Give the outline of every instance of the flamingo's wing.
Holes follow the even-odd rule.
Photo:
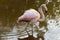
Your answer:
[[[28,18],[32,18],[36,17],[38,12],[37,11],[33,9],[30,9],[24,12],[24,16]]]

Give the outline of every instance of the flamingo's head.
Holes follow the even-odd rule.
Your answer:
[[[40,5],[44,8],[46,13],[47,13],[48,10],[46,4],[44,4]]]
[[[18,17],[17,23],[20,23],[22,20],[23,16],[19,16],[21,17]]]
[[[18,18],[17,23],[19,23],[20,22]]]

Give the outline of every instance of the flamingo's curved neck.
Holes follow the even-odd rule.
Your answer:
[[[42,9],[43,9],[41,5],[39,9],[38,7],[38,10],[42,18],[40,18],[40,21],[44,21],[45,19],[45,17]]]
[[[43,14],[42,6],[41,5],[38,9],[39,13],[42,14]]]

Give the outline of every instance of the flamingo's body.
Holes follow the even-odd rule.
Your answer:
[[[39,20],[40,19],[40,15],[38,11],[37,13],[37,11],[33,9],[28,9],[30,10],[26,10],[23,15],[18,18],[18,22],[23,21],[35,22]]]

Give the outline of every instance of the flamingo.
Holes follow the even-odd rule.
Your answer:
[[[34,8],[33,10],[32,8],[25,11],[24,14],[19,17],[18,18],[17,23],[24,22],[22,21],[32,23],[33,25],[38,22],[43,21],[45,20],[45,16],[43,10],[42,11],[43,7],[47,13],[48,10],[46,4],[42,4],[38,9],[38,10],[37,12]],[[39,27],[38,26],[38,28],[39,28]]]

